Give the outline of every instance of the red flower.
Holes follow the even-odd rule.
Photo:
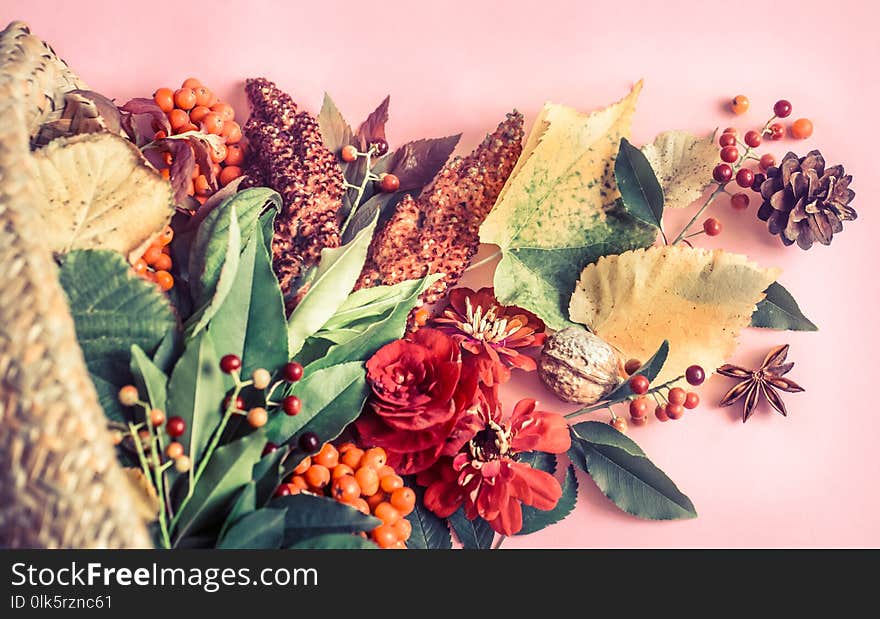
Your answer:
[[[469,366],[463,366],[458,346],[453,339],[439,330],[425,328],[381,348],[367,363],[367,379],[373,393],[366,409],[355,424],[363,444],[382,446],[388,454],[388,463],[401,474],[410,474],[422,471],[434,464],[440,456],[455,454],[478,431],[480,416],[475,411],[487,411],[491,407],[497,407],[497,392],[480,387],[476,370]]]
[[[433,320],[433,325],[455,338],[466,353],[475,357],[475,363],[479,366],[481,378],[485,383],[504,382],[509,379],[509,367],[514,367],[527,371],[533,371],[537,368],[534,359],[521,353],[516,349],[541,346],[546,338],[544,323],[532,313],[518,307],[500,305],[495,297],[493,288],[487,287],[476,292],[467,288],[456,288],[449,294],[449,305],[441,315]]]
[[[519,452],[539,451],[556,454],[566,452],[570,446],[570,438],[566,421],[560,414],[535,411],[536,401],[526,398],[517,404],[509,421],[504,424],[492,414],[482,416],[482,427],[454,458],[445,458],[429,471],[419,475],[418,482],[427,486],[424,499],[425,505],[440,517],[449,517],[463,504],[466,517],[472,520],[478,516],[486,520],[496,532],[512,536],[522,528],[522,503],[543,510],[554,508],[562,493],[560,483],[551,475],[516,460]]]

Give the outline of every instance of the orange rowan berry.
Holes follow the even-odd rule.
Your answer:
[[[197,131],[199,130],[198,126],[191,122],[190,121],[175,131],[176,134],[180,134],[188,132]]]
[[[194,88],[196,96],[196,105],[199,106],[209,107],[215,103],[216,103],[216,97],[211,90],[204,86],[199,86]]]
[[[384,524],[392,525],[401,519],[401,514],[391,503],[383,501],[383,502],[376,506],[374,510],[374,515],[378,518],[383,521]]]
[[[165,253],[161,253],[159,257],[155,262],[154,266],[155,270],[160,271],[168,271],[172,268],[173,264],[171,257]]]
[[[191,110],[196,104],[196,94],[192,88],[185,87],[177,90],[174,94],[174,103],[177,108],[187,111]]]
[[[191,110],[189,115],[192,122],[197,123],[202,121],[211,111],[209,107],[202,105],[198,105]]]
[[[392,475],[396,475],[395,470],[391,467],[387,465],[383,465],[377,472],[380,480],[387,476]]]
[[[216,135],[220,135],[223,129],[224,122],[221,116],[215,112],[211,112],[204,116],[201,122],[203,130],[208,133]]]
[[[163,246],[169,245],[172,240],[174,236],[174,230],[170,226],[166,226],[163,230],[158,239],[160,244]]]
[[[416,498],[415,492],[410,488],[406,487],[402,487],[393,491],[391,495],[390,503],[401,515],[406,516],[414,509]]]
[[[178,109],[172,109],[168,114],[168,118],[171,128],[176,131],[177,130],[190,122],[190,117],[185,111]]]
[[[233,121],[235,116],[234,110],[231,105],[222,102],[218,102],[211,106],[210,105],[211,110],[221,115],[222,119],[225,121]]]
[[[311,458],[307,455],[295,468],[293,472],[298,475],[304,474],[308,470],[311,465]]]
[[[380,548],[391,548],[397,541],[397,535],[393,527],[384,523],[372,531],[372,538]]]
[[[210,156],[212,163],[219,163],[223,161],[227,158],[228,152],[227,147],[223,144],[219,144],[215,147],[210,149]]]
[[[265,408],[261,407],[253,407],[248,413],[246,418],[248,423],[255,428],[263,427],[268,421],[268,414]]]
[[[167,291],[174,287],[174,280],[172,275],[168,271],[160,270],[155,273],[156,282],[159,286],[162,291]]]
[[[195,191],[198,195],[205,196],[209,195],[212,191],[212,188],[207,178],[203,173],[195,179],[194,184]]]
[[[222,129],[220,135],[226,138],[226,144],[236,144],[240,142],[242,138],[242,131],[240,125],[234,121],[230,120],[231,121],[225,121]]]
[[[308,484],[304,477],[300,475],[295,475],[290,478],[290,484],[300,489],[308,489]]]
[[[375,510],[378,505],[387,500],[388,497],[386,493],[382,492],[377,492],[370,496],[366,496],[365,500],[368,504],[371,510]]]
[[[739,115],[743,114],[749,109],[750,103],[748,98],[744,95],[738,95],[732,99],[730,104],[731,110],[734,114]]]
[[[244,161],[244,151],[240,145],[236,144],[229,144],[227,147],[227,153],[224,162],[230,166],[240,166]]]
[[[133,268],[134,272],[138,275],[144,275],[147,269],[147,264],[143,259],[139,259],[134,263]]]
[[[318,454],[314,455],[312,458],[315,463],[325,466],[329,469],[336,467],[338,463],[338,452],[334,446],[329,443],[325,443],[322,447]]]
[[[392,493],[396,490],[403,487],[404,485],[403,479],[398,475],[394,474],[395,475],[386,475],[380,479],[380,486],[384,492]]]
[[[406,518],[402,518],[392,525],[392,526],[399,540],[404,542],[409,539],[412,531],[412,525]]]
[[[161,110],[167,114],[173,110],[174,106],[174,99],[173,101],[174,94],[172,90],[168,88],[158,88],[153,95],[153,100]]]
[[[146,264],[151,266],[155,265],[156,261],[162,256],[161,246],[155,245],[151,245],[145,252],[142,258],[146,263]]]
[[[356,471],[355,476],[361,488],[362,495],[369,497],[377,493],[379,489],[379,479],[375,470],[369,467],[361,467]]]
[[[330,473],[327,467],[320,465],[314,464],[305,472],[304,477],[306,481],[311,488],[320,489],[326,486],[330,481]]]
[[[223,168],[219,176],[219,180],[221,185],[225,186],[231,182],[235,179],[242,175],[241,169],[237,166],[227,166]]]
[[[809,119],[801,118],[793,122],[790,128],[791,137],[798,139],[805,139],[810,137],[813,132],[813,124]]]
[[[386,464],[387,460],[386,452],[380,447],[376,447],[369,449],[365,452],[360,464],[361,467],[369,467],[377,470]]]
[[[331,490],[332,495],[336,500],[344,503],[348,503],[360,497],[360,487],[354,476],[346,475],[333,480]]]
[[[299,494],[304,489],[292,483],[288,483],[284,485],[287,491],[286,494],[291,496]]]
[[[195,89],[201,87],[202,85],[201,81],[196,78],[190,77],[184,80],[181,87],[184,88],[188,88]]]
[[[415,311],[413,315],[413,319],[416,325],[420,327],[425,325],[430,317],[430,313],[426,308],[422,307]]]
[[[340,451],[341,455],[341,462],[355,469],[359,467],[361,461],[364,454],[364,451],[352,445],[352,447],[344,452]]]
[[[351,501],[348,504],[356,509],[362,513],[366,515],[370,515],[370,508],[367,502],[362,498],[356,498]]]
[[[331,471],[331,476],[334,480],[344,476],[349,475],[354,476],[355,472],[352,468],[342,463],[338,463]]]

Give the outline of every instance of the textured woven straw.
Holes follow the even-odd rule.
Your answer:
[[[84,363],[53,257],[40,242],[40,231],[32,210],[41,198],[32,189],[33,165],[29,143],[42,123],[60,117],[65,91],[86,87],[47,44],[31,34],[24,23],[13,22],[0,35],[0,263],[3,275],[0,281],[0,546],[33,548],[146,547],[151,544],[142,520],[136,512],[134,496],[115,457],[106,421]]]

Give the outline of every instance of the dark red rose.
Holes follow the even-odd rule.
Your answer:
[[[372,391],[366,410],[355,423],[362,444],[382,447],[388,455],[388,463],[400,474],[416,473],[433,465],[441,455],[455,453],[471,439],[480,426],[478,412],[490,406],[497,406],[497,393],[480,386],[477,369],[462,365],[458,342],[437,329],[423,328],[404,339],[391,342],[379,350],[367,363],[367,379]]]

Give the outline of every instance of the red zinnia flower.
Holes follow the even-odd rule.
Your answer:
[[[425,505],[440,517],[449,517],[463,504],[467,518],[473,519],[478,516],[486,520],[498,534],[513,535],[522,528],[522,503],[543,510],[554,508],[562,493],[560,483],[550,474],[518,461],[516,457],[519,452],[539,451],[556,454],[566,452],[570,446],[570,437],[566,420],[559,414],[535,410],[536,402],[531,399],[523,399],[515,406],[512,417],[504,424],[492,414],[482,416],[482,427],[455,457],[443,459],[429,471],[419,475],[418,482],[427,486],[424,499]]]
[[[449,305],[440,316],[433,320],[433,325],[452,336],[461,346],[464,351],[476,357],[483,381],[490,385],[496,382],[505,382],[509,377],[509,366],[528,371],[536,370],[535,360],[516,349],[540,346],[545,342],[544,324],[536,315],[518,307],[501,305],[495,297],[493,288],[485,287],[476,292],[467,288],[455,288],[449,295]]]

